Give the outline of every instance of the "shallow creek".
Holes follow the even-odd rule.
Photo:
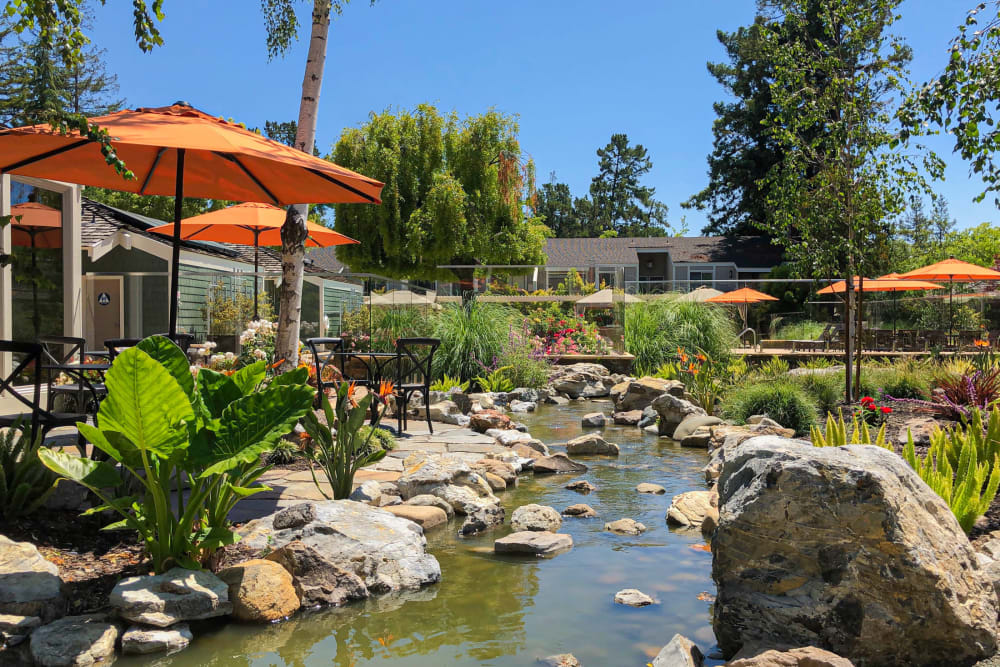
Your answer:
[[[457,538],[458,520],[428,534],[428,548],[441,562],[442,582],[419,591],[375,598],[343,608],[301,614],[289,621],[266,627],[233,625],[195,628],[196,640],[184,651],[166,658],[119,659],[117,667],[154,664],[158,667],[359,667],[365,665],[420,667],[463,665],[525,666],[546,655],[571,652],[587,667],[644,665],[678,632],[692,638],[707,654],[714,646],[710,601],[697,599],[702,592],[715,593],[710,576],[711,554],[693,547],[705,544],[699,532],[670,529],[664,515],[674,493],[705,488],[701,469],[708,460],[703,450],[684,449],[631,427],[607,427],[603,436],[622,447],[619,459],[593,458],[583,460],[591,469],[582,476],[599,488],[587,496],[562,488],[573,476],[522,476],[518,488],[500,494],[508,515],[520,505],[535,502],[561,510],[574,503],[589,503],[600,515],[591,519],[564,518],[560,532],[572,534],[574,549],[547,560],[506,558],[493,555],[492,540],[509,532],[509,526],[472,539]],[[609,402],[577,402],[563,407],[541,406],[538,412],[522,416],[532,435],[553,446],[581,434],[580,416],[596,410],[612,411]],[[615,591],[635,587],[659,600],[655,606],[634,609],[612,603]],[[650,529],[639,537],[618,536],[602,531],[605,522],[625,517],[635,518]],[[668,489],[662,496],[638,494],[635,485],[651,481]]]

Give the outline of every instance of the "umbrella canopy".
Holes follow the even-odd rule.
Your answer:
[[[687,293],[683,294],[677,298],[678,301],[699,302],[706,302],[712,298],[724,294],[720,291],[706,286],[701,286]]]
[[[890,274],[874,279],[864,279],[862,288],[862,292],[896,292],[944,289],[944,286],[934,283],[921,280],[906,280],[898,278],[898,274]],[[833,294],[846,292],[846,281],[840,281],[817,291],[817,294]],[[854,277],[854,291],[858,291],[859,277]]]
[[[57,249],[62,247],[61,228],[61,211],[43,204],[34,202],[26,202],[11,206],[10,213],[12,217],[11,232],[13,245],[43,249]]]
[[[1000,272],[956,259],[952,256],[948,259],[908,272],[899,275],[899,278],[906,280],[948,280],[949,290],[949,334],[953,332],[953,282],[995,280],[1000,280]]]
[[[259,247],[281,245],[280,231],[286,217],[286,211],[276,206],[262,203],[243,203],[219,210],[181,220],[181,239],[211,241],[253,246],[255,250],[254,257],[254,321],[258,320],[258,297]],[[321,247],[357,243],[357,241],[324,226],[307,221],[308,236],[306,246]],[[152,232],[165,235],[174,235],[176,225],[169,223],[148,229]]]
[[[219,210],[181,220],[181,240],[210,241],[255,246],[281,246],[280,231],[286,216],[286,210],[269,204],[253,202],[238,204]],[[359,242],[318,223],[307,222],[308,236],[306,245],[310,247],[327,247]],[[147,230],[152,233],[173,235],[174,223],[167,223]]]
[[[728,292],[706,299],[706,302],[714,303],[737,304],[746,304],[757,303],[765,301],[777,301],[777,298],[750,288],[743,288]]]
[[[306,203],[379,203],[382,183],[262,136],[239,125],[205,113],[180,102],[167,107],[126,110],[87,120],[107,131],[117,154],[137,177],[127,181],[105,162],[100,145],[75,131],[63,134],[45,124],[0,130],[0,173],[32,176],[145,194],[174,195],[175,205],[169,328],[172,334],[176,332],[178,283],[181,231],[181,205],[184,196],[243,201],[262,201],[278,206]]]
[[[430,305],[435,303],[435,295],[399,289],[397,290],[392,290],[381,295],[373,295],[373,305],[397,305],[401,306],[410,305]]]
[[[608,288],[600,290],[576,300],[575,304],[580,307],[596,309],[605,308],[610,308],[619,303],[625,304],[641,302],[643,300],[635,296],[625,293],[616,294],[612,289]]]

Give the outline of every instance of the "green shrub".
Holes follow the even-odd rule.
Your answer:
[[[397,445],[396,439],[392,432],[387,429],[379,427],[373,427],[369,425],[365,425],[360,428],[358,432],[359,437],[369,442],[371,451],[376,451],[376,448],[386,452],[393,451]],[[369,440],[369,433],[372,434]]]
[[[430,384],[430,391],[437,391],[446,392],[454,388],[458,388],[461,392],[467,392],[470,385],[470,381],[461,381],[459,378],[445,375],[439,379]]]
[[[270,452],[266,453],[264,457],[265,462],[269,465],[286,465],[291,463],[298,459],[302,454],[301,449],[298,444],[282,437]]]
[[[821,412],[832,412],[843,402],[845,383],[844,372],[835,373],[812,373],[795,377],[793,381],[804,389],[813,399]]]
[[[628,305],[624,307],[624,335],[626,351],[636,357],[634,367],[639,375],[653,373],[665,363],[672,361],[678,348],[702,351],[715,362],[727,362],[736,339],[736,331],[729,313],[723,308],[713,304],[665,299]]]
[[[752,415],[765,414],[785,427],[793,429],[799,434],[808,433],[812,425],[816,423],[817,409],[814,399],[800,386],[788,380],[778,380],[772,382],[747,384],[733,390],[724,398],[723,415],[727,418],[742,424]]]
[[[500,359],[502,366],[507,368],[505,375],[516,388],[522,387],[527,388],[542,388],[548,381],[550,364],[542,359],[534,357],[527,348],[523,347],[506,351]]]
[[[40,430],[33,439],[27,431],[14,426],[0,436],[0,517],[9,520],[30,514],[39,508],[53,492],[57,478],[39,459],[37,453],[42,446],[42,439]]]
[[[787,361],[777,356],[772,356],[755,368],[756,375],[767,378],[778,378],[787,375],[790,369],[789,364]]]
[[[266,375],[265,363],[259,361],[228,376],[203,367],[193,379],[186,355],[166,337],[154,336],[120,353],[105,376],[108,395],[101,403],[96,426],[78,422],[80,433],[111,460],[100,462],[44,447],[37,454],[49,469],[90,489],[104,504],[90,512],[113,511],[123,518],[106,528],[137,530],[158,574],[176,565],[195,569],[218,548],[236,541],[228,516],[240,499],[269,489],[256,481],[268,468],[260,464],[261,455],[271,451],[280,438],[291,431],[302,416],[310,413],[315,391],[307,385],[308,373],[304,366],[274,378],[266,388],[258,390]],[[189,494],[172,497],[171,490],[182,480],[190,486]],[[143,491],[137,498],[128,493],[124,473],[133,487]]]
[[[912,399],[925,400],[929,398],[930,392],[930,381],[926,374],[901,368],[893,368],[876,374],[875,383],[879,385],[882,393],[896,399]]]
[[[781,326],[775,334],[775,338],[779,340],[817,340],[825,328],[824,324],[819,322],[808,320],[802,321]]]
[[[509,392],[515,388],[514,383],[507,377],[508,367],[500,367],[496,369],[475,377],[474,381],[480,392],[489,393]]]
[[[447,374],[469,380],[484,372],[484,368],[500,361],[510,334],[512,323],[517,314],[511,309],[501,304],[473,300],[466,304],[447,304],[437,317],[433,335],[441,340],[441,344],[434,358],[434,374],[439,377]]]

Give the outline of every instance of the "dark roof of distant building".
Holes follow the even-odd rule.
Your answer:
[[[317,248],[311,248],[307,249],[307,258],[312,261],[317,270],[324,273],[349,273],[350,269],[336,257],[336,246],[331,247]]]
[[[739,237],[641,237],[609,238],[551,238],[546,241],[545,253],[548,259],[547,265],[554,267],[580,267],[600,264],[615,265],[633,265],[638,263],[638,254],[644,251],[668,251],[674,263],[712,263],[731,262],[740,267],[775,267],[782,262],[782,250],[764,237],[743,236]]]

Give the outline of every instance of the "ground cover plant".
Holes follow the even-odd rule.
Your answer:
[[[306,383],[307,373],[302,368],[277,376],[261,389],[267,367],[260,361],[227,375],[204,368],[193,378],[185,354],[170,340],[156,335],[119,353],[106,376],[108,395],[100,405],[96,427],[78,422],[79,432],[109,459],[98,461],[43,447],[37,454],[43,463],[59,476],[85,486],[103,502],[87,513],[112,511],[122,518],[106,528],[137,531],[157,574],[175,565],[197,569],[217,548],[237,541],[227,516],[241,499],[268,489],[256,481],[269,467],[259,461],[311,408],[314,392]],[[187,496],[170,492],[184,484],[191,488]]]

